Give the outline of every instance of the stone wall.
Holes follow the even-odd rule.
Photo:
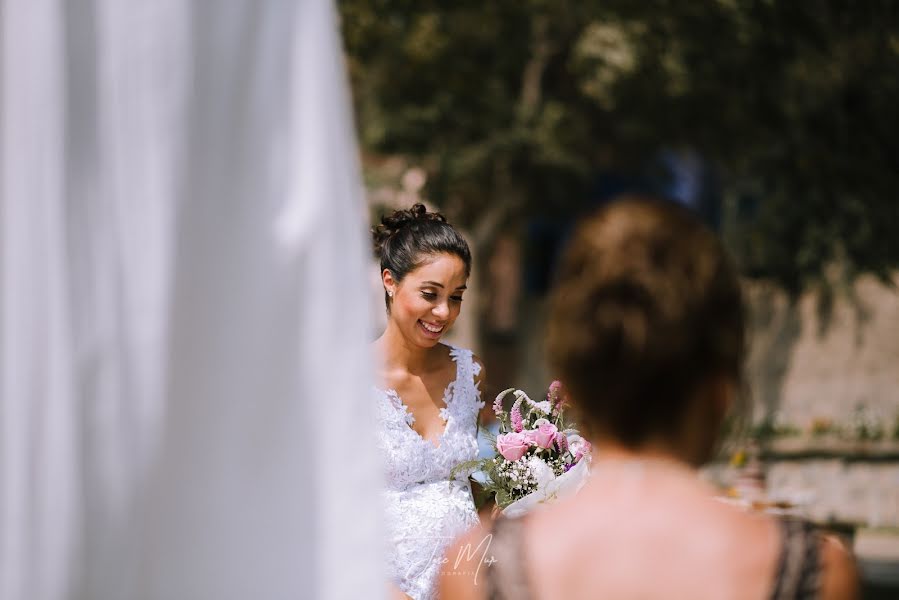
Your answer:
[[[750,282],[746,287],[750,310],[751,351],[748,363],[748,374],[757,417],[775,410],[783,421],[805,428],[815,419],[831,419],[838,422],[849,421],[858,406],[865,406],[871,415],[891,427],[899,413],[899,291],[890,288],[870,276],[862,276],[851,286],[831,294],[815,291],[805,292],[796,302],[790,302],[786,294],[770,285]],[[899,287],[899,272],[894,277],[894,283]]]
[[[819,521],[837,520],[865,524],[870,527],[899,527],[899,461],[884,463],[848,461],[835,459],[785,460],[770,463],[767,470],[768,493],[776,497],[805,496],[808,516]]]
[[[749,282],[745,286],[750,316],[750,353],[747,363],[747,373],[756,421],[770,415],[779,423],[797,428],[802,434],[770,443],[775,446],[791,446],[787,453],[772,452],[766,461],[767,487],[771,497],[801,499],[807,516],[820,521],[839,520],[879,527],[899,527],[899,456],[886,459],[883,452],[867,454],[850,447],[858,443],[844,438],[855,434],[851,431],[837,432],[822,452],[821,443],[807,434],[813,422],[827,420],[850,428],[859,418],[859,407],[864,407],[865,418],[880,424],[886,438],[892,437],[899,411],[899,293],[870,276],[862,276],[850,286],[831,285],[832,293],[821,288],[806,292],[792,302],[784,292],[767,283]],[[719,480],[734,476],[725,468],[713,467]],[[898,447],[897,442],[885,438],[873,445]],[[899,272],[892,279],[899,286]]]
[[[777,458],[766,462],[765,468],[768,498],[774,500],[786,500],[797,504],[804,516],[823,523],[836,521],[876,528],[899,528],[899,460],[870,461],[832,457],[814,458]],[[705,468],[704,473],[708,479],[725,486],[731,485],[737,480],[738,470],[720,463]]]

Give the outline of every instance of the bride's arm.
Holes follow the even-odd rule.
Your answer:
[[[483,396],[483,390],[483,386],[485,378],[485,370],[483,362],[477,355],[472,355],[472,362],[479,368],[478,373],[474,378],[474,380],[480,392],[480,395]],[[484,400],[483,397],[480,399]]]
[[[472,361],[477,369],[477,373],[474,377],[475,385],[478,391],[479,400],[484,401],[485,406],[477,413],[477,427],[486,426],[495,419],[492,409],[491,403],[486,401],[484,396],[485,390],[485,381],[486,381],[484,364],[478,356],[472,354]]]
[[[477,480],[470,478],[472,496],[479,514],[482,519],[491,519],[496,514],[496,506],[492,496],[484,492],[483,488]],[[474,354],[471,361],[479,367],[478,373],[475,377],[475,382],[480,394],[481,400],[485,400],[483,396],[484,391],[485,373],[484,365],[481,359]],[[486,425],[484,415],[493,417],[493,413],[489,403],[485,402],[485,408],[478,414],[479,428],[482,422]]]

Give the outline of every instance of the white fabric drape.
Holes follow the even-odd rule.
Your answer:
[[[370,431],[367,280],[364,269],[364,210],[334,8],[328,0],[193,2],[171,0],[0,0],[0,439],[0,599],[377,598],[382,590],[376,498],[380,482]]]

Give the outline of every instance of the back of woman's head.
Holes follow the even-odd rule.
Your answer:
[[[552,299],[546,350],[552,365],[568,388],[586,427],[596,427],[633,447],[653,436],[671,434],[679,426],[697,386],[712,376],[727,376],[739,381],[744,352],[744,315],[738,279],[718,238],[687,211],[677,205],[651,199],[625,198],[602,209],[579,227],[563,258]]]
[[[399,283],[411,272],[435,256],[441,254],[448,254],[459,257],[464,262],[466,275],[470,275],[471,263],[471,256],[468,244],[462,236],[446,219],[441,213],[427,211],[424,205],[418,203],[408,209],[396,210],[391,214],[383,217],[380,224],[372,228],[372,232],[375,255],[379,258],[381,271],[389,270],[394,280]],[[385,292],[385,302],[389,308],[390,300]]]

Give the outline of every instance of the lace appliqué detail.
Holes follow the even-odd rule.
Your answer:
[[[446,546],[457,536],[478,522],[469,484],[467,478],[450,481],[450,471],[456,464],[477,458],[477,415],[483,404],[475,377],[480,373],[480,365],[473,362],[471,350],[451,347],[450,355],[456,363],[457,375],[444,392],[445,407],[439,412],[446,425],[437,446],[422,437],[410,427],[415,418],[395,391],[376,389],[378,426],[377,441],[386,469],[385,509],[389,546],[388,567],[392,579],[404,593],[416,600],[431,600],[435,598],[441,560]]]
[[[401,417],[410,428],[415,422],[415,418],[407,406],[403,402],[395,390],[384,390],[383,392],[387,397],[388,400],[395,410],[399,412]]]

